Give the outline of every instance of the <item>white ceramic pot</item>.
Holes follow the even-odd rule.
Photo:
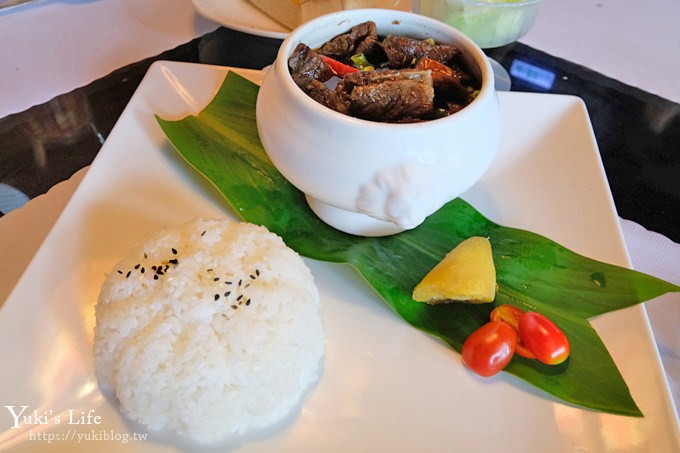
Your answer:
[[[320,17],[297,28],[283,41],[274,64],[265,77],[258,95],[256,111],[258,130],[264,147],[274,164],[285,177],[305,194],[311,208],[323,221],[340,230],[361,236],[380,236],[393,234],[416,227],[429,215],[470,188],[483,174],[492,162],[500,143],[501,119],[491,66],[480,48],[464,35],[446,24],[420,15],[394,10],[368,9],[344,11]],[[300,41],[314,48],[366,20],[375,21],[380,35],[394,34],[422,39],[433,38],[436,42],[456,45],[465,55],[470,68],[482,82],[479,94],[474,101],[457,113],[440,119],[410,124],[387,124],[358,119],[333,111],[310,98],[293,81],[287,65],[288,58]]]

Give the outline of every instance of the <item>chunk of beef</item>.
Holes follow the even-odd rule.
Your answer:
[[[374,22],[368,21],[353,27],[347,32],[335,37],[320,47],[316,52],[330,57],[347,64],[351,64],[351,56],[356,54],[363,53],[368,57],[382,51],[380,43],[378,40],[377,27]]]
[[[432,44],[431,42],[406,37],[394,36],[389,36],[384,41],[382,45],[389,61],[389,66],[393,68],[401,68],[409,66],[416,60],[426,57],[447,65],[452,61],[459,52],[458,48],[454,46],[445,44]]]
[[[375,65],[378,65],[387,62],[387,57],[380,41],[380,37],[371,35],[366,37],[357,47],[352,55],[360,54],[364,54],[366,59]]]
[[[399,122],[414,121],[432,112],[434,100],[434,91],[430,71],[403,70],[401,71],[391,70],[385,71],[371,71],[353,74],[345,78],[342,83],[343,88],[349,90],[350,95],[349,114],[357,117],[374,121],[389,122]]]
[[[288,60],[288,64],[291,75],[298,86],[306,85],[311,80],[315,80],[324,82],[332,78],[334,74],[330,67],[317,55],[315,51],[304,44],[300,42],[296,47]]]
[[[291,75],[295,83],[308,95],[313,99],[323,105],[344,114],[348,114],[348,106],[349,102],[348,97],[329,88],[323,83],[331,79],[334,75],[331,69],[319,56],[315,51],[304,44],[300,43],[289,58],[288,64]]]
[[[311,79],[303,86],[301,86],[304,92],[317,102],[327,107],[344,114],[348,114],[349,98],[345,93],[336,91],[330,89],[323,83],[313,79]]]
[[[350,93],[355,86],[360,86],[385,82],[386,81],[422,77],[424,72],[414,69],[405,69],[401,70],[393,69],[388,70],[380,70],[360,71],[346,75],[340,83],[343,89]]]

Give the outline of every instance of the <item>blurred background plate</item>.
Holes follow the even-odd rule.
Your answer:
[[[31,2],[34,0],[0,0],[0,9],[3,9],[12,7]]]
[[[247,1],[243,0],[193,0],[193,4],[200,14],[228,28],[259,36],[282,39],[286,37],[290,30],[272,19]],[[380,8],[410,10],[410,0],[376,0],[376,6]]]

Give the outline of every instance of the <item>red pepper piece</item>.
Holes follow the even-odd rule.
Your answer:
[[[322,61],[329,66],[335,75],[342,78],[346,75],[350,73],[358,72],[357,68],[347,65],[329,57],[324,55],[319,55]]]

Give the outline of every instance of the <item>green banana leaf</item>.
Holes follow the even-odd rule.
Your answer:
[[[346,263],[354,267],[396,313],[413,326],[438,337],[459,352],[466,337],[487,321],[494,306],[507,303],[545,314],[564,330],[571,342],[571,357],[561,365],[550,366],[516,356],[505,370],[556,397],[570,403],[606,412],[634,416],[643,416],[608,351],[588,321],[590,317],[636,304],[668,292],[680,291],[680,287],[642,273],[592,260],[574,253],[546,238],[527,231],[504,227],[489,221],[461,198],[451,201],[417,228],[391,237],[363,238],[342,233],[326,225],[311,212],[301,193],[276,170],[261,145],[256,128],[255,108],[258,86],[230,71],[217,95],[207,108],[198,115],[173,122],[156,118],[170,141],[187,162],[214,184],[242,220],[265,226],[282,237],[288,245],[302,255],[313,259]],[[415,302],[410,298],[413,286],[458,243],[471,236],[488,236],[492,245],[497,273],[498,293],[494,304],[454,304],[432,305]]]

